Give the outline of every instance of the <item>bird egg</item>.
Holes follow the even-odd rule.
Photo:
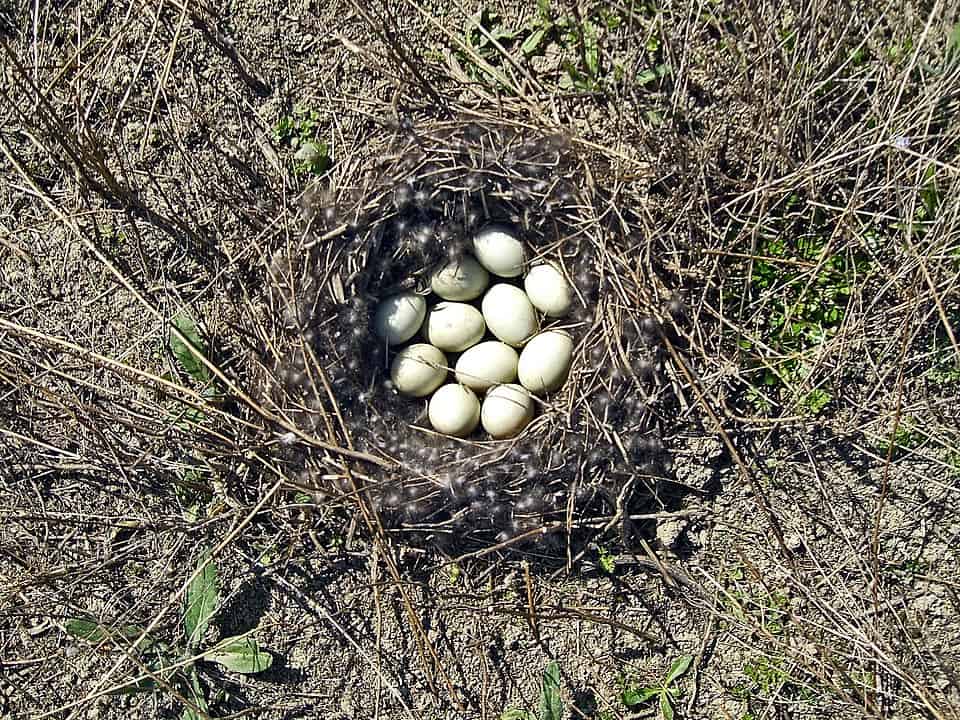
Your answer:
[[[470,389],[458,384],[448,384],[439,388],[430,399],[428,410],[428,415],[431,426],[439,432],[458,437],[465,437],[474,431],[479,423],[480,417],[480,403],[475,393]]]
[[[495,275],[503,277],[516,277],[522,274],[525,257],[523,245],[511,228],[501,224],[490,224],[479,230],[473,239],[473,247],[475,255],[482,266]]]
[[[532,268],[524,279],[524,287],[531,302],[538,310],[551,317],[563,317],[569,312],[572,301],[572,289],[559,269],[549,264],[541,264]]]
[[[422,397],[428,395],[441,385],[447,376],[447,359],[439,349],[429,344],[421,343],[409,346],[398,353],[391,364],[391,380],[399,393],[413,397]]]
[[[424,337],[433,345],[446,352],[459,352],[473,346],[481,340],[486,330],[485,322],[482,313],[470,304],[455,302],[441,302],[428,311],[423,327]]]
[[[489,330],[502,342],[517,347],[521,346],[538,331],[538,322],[535,310],[525,292],[517,287],[506,284],[496,284],[490,288],[484,296],[481,305],[484,319]]]
[[[491,386],[514,382],[517,378],[518,358],[517,350],[499,341],[487,341],[478,344],[463,352],[457,361],[455,368],[457,381],[479,392],[486,392]]]
[[[379,303],[376,309],[373,321],[373,328],[375,333],[390,345],[396,345],[405,342],[414,336],[422,324],[426,313],[426,299],[414,293],[405,292],[387,297]]]
[[[536,393],[554,391],[563,385],[569,373],[572,361],[573,345],[572,337],[564,331],[551,330],[536,335],[528,342],[519,357],[518,376],[521,384],[530,391]]]
[[[484,429],[494,438],[499,439],[512,437],[520,433],[534,416],[534,406],[532,398],[524,388],[515,384],[506,384],[492,388],[486,395],[481,408],[481,422]]]
[[[465,254],[462,258],[447,262],[434,273],[431,279],[431,287],[434,293],[446,300],[455,301],[463,301],[472,300],[480,296],[486,289],[489,283],[489,275],[486,269],[473,257]]]

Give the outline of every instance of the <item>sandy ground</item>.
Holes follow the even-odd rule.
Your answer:
[[[960,540],[956,337],[958,294],[956,63],[947,38],[958,19],[938,4],[879,9],[864,18],[827,3],[782,10],[736,4],[553,8],[598,29],[599,68],[594,86],[567,88],[564,62],[589,74],[591,41],[515,7],[496,7],[504,52],[464,47],[468,15],[457,7],[249,1],[219,4],[22,3],[0,12],[0,150],[0,717],[187,717],[176,680],[146,694],[104,694],[142,673],[126,639],[84,642],[66,632],[70,618],[89,617],[114,627],[135,623],[172,646],[181,642],[183,594],[202,549],[216,548],[221,593],[205,645],[247,630],[275,659],[266,672],[244,676],[200,661],[200,686],[209,717],[496,718],[512,707],[537,712],[542,669],[557,661],[566,718],[653,717],[654,702],[628,709],[620,693],[660,682],[676,657],[693,656],[674,706],[685,718],[958,717],[960,713]],[[681,368],[669,369],[677,394],[666,431],[674,471],[657,518],[626,543],[616,530],[589,538],[577,563],[523,549],[471,556],[371,537],[351,504],[316,503],[270,472],[287,458],[276,436],[234,393],[191,427],[178,415],[199,387],[168,352],[169,318],[184,311],[197,321],[218,368],[239,390],[252,386],[251,356],[272,326],[265,273],[272,251],[302,241],[299,200],[308,178],[295,170],[294,149],[274,131],[296,105],[313,111],[309,134],[329,144],[336,178],[359,177],[388,143],[398,112],[423,126],[467,116],[567,131],[610,205],[634,212],[637,235],[621,248],[628,263],[656,267],[653,294],[676,290],[691,310]],[[839,318],[793,306],[794,321],[810,323],[791,346],[776,318],[810,292]],[[190,467],[209,494],[195,515],[185,511]],[[525,60],[518,45],[539,27],[546,32],[543,52]],[[823,267],[838,269],[846,291],[821,290]],[[777,257],[769,238],[784,238],[797,251]],[[664,81],[642,82],[662,64],[673,68]],[[484,62],[505,76],[500,84],[483,73]]]

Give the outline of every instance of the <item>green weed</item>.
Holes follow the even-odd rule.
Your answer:
[[[895,564],[888,564],[884,567],[884,571],[896,579],[909,578],[916,575],[924,575],[930,572],[931,569],[929,564],[918,557],[914,557]]]
[[[601,545],[598,549],[598,561],[601,568],[608,574],[614,574],[616,567],[616,557],[605,547]]]
[[[929,368],[924,374],[927,379],[933,382],[943,385],[960,382],[960,364],[958,364],[952,348],[943,348],[933,353],[933,359]]]
[[[843,323],[851,296],[872,269],[868,257],[863,253],[837,251],[829,245],[830,230],[820,210],[813,209],[812,216],[805,220],[800,217],[805,210],[800,196],[792,195],[785,200],[782,217],[774,219],[756,247],[746,288],[747,302],[754,307],[762,307],[763,321],[758,325],[756,339],[740,339],[739,346],[747,355],[752,377],[757,387],[748,398],[760,412],[770,411],[770,398],[781,396],[785,390],[804,385],[809,375],[813,359],[821,345],[835,335]],[[834,398],[828,389],[818,386],[785,398],[803,412],[812,415],[820,414]],[[729,301],[739,304],[741,298],[735,293],[726,293]]]
[[[663,720],[673,720],[675,712],[674,703],[681,694],[681,690],[675,686],[676,681],[689,669],[693,659],[693,655],[684,655],[674,660],[663,680],[658,685],[644,686],[633,686],[625,687],[620,694],[620,698],[624,705],[630,709],[656,698],[659,716]]]
[[[538,710],[536,714],[525,709],[511,708],[501,714],[500,720],[562,720],[564,713],[564,707],[560,692],[560,671],[559,666],[555,661],[551,661],[545,668],[542,676],[541,691]]]
[[[728,612],[738,620],[756,625],[768,634],[778,636],[786,633],[789,614],[789,598],[787,594],[776,590],[768,592],[763,586],[757,587],[751,583],[743,583],[745,576],[743,569],[738,566],[727,572],[728,584],[733,584],[732,588],[726,590],[723,596],[723,602]]]
[[[945,52],[946,62],[948,66],[960,61],[960,21],[953,26],[947,40]]]
[[[894,223],[893,228],[898,231],[922,238],[929,230],[936,219],[943,199],[940,184],[937,178],[936,168],[933,164],[926,166],[917,196],[920,202],[916,204],[912,218],[908,218],[904,222]]]
[[[743,664],[742,673],[748,681],[731,689],[734,697],[746,701],[756,697],[765,702],[771,698],[779,696],[811,705],[816,704],[819,700],[817,693],[807,682],[794,677],[786,667],[784,659],[760,655],[752,658]]]
[[[626,20],[620,11],[604,5],[573,14],[564,8],[553,8],[549,0],[538,0],[535,16],[520,28],[505,27],[501,16],[486,6],[471,18],[464,33],[464,44],[493,68],[502,64],[498,43],[506,52],[517,52],[526,60],[545,55],[551,47],[559,53],[561,71],[557,81],[557,89],[570,91],[601,92],[612,82],[626,81],[624,63],[617,58],[607,57],[602,49],[603,36],[621,27]],[[631,80],[640,85],[649,85],[670,76],[670,66],[663,62],[659,36],[653,32],[645,45],[645,59],[650,63]],[[503,85],[487,70],[477,66],[468,53],[458,52],[459,59],[465,63],[473,77]],[[648,21],[657,16],[654,8],[645,6],[634,9],[634,16],[649,15]]]
[[[294,169],[297,174],[321,175],[329,169],[331,161],[327,144],[318,141],[320,117],[318,111],[300,106],[295,106],[291,115],[280,118],[274,128],[274,139],[278,145],[288,147],[294,151]]]
[[[916,419],[910,415],[905,415],[900,418],[895,430],[891,433],[882,435],[875,444],[875,448],[878,455],[885,458],[889,455],[893,458],[897,458],[921,446],[926,438],[919,430]]]
[[[204,400],[213,404],[222,402],[224,395],[208,367],[199,359],[207,356],[207,350],[195,322],[187,314],[180,313],[170,321],[183,337],[171,332],[168,338],[168,349],[180,367],[194,380],[202,385],[201,394]],[[184,509],[184,516],[189,520],[195,520],[199,515],[200,507],[212,497],[211,482],[208,471],[193,459],[187,459],[181,480],[175,484],[175,491]],[[190,406],[181,406],[174,422],[189,433],[207,417],[201,409]]]
[[[73,638],[98,645],[110,645],[136,658],[144,677],[130,682],[110,694],[124,694],[155,691],[160,688],[172,688],[187,700],[180,720],[196,720],[209,715],[209,703],[201,685],[197,662],[213,662],[230,671],[243,674],[259,673],[269,668],[274,660],[272,654],[260,648],[254,639],[244,635],[229,637],[204,647],[204,639],[219,602],[218,567],[204,552],[198,563],[198,573],[188,587],[182,616],[183,636],[172,645],[159,640],[136,625],[110,626],[88,618],[75,618],[67,621],[66,630]]]

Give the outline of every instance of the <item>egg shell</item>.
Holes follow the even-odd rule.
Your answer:
[[[492,286],[484,296],[481,305],[484,319],[489,330],[501,341],[515,347],[520,347],[536,333],[539,328],[537,316],[534,308],[524,291],[511,285],[501,283]]]
[[[457,361],[455,368],[457,381],[480,393],[486,392],[492,386],[516,381],[519,357],[517,352],[513,347],[498,341],[485,341],[463,352]]]
[[[518,378],[525,388],[534,393],[551,392],[561,387],[566,380],[571,366],[573,350],[573,340],[565,331],[551,330],[536,335],[528,342],[519,357],[518,370]]]
[[[550,264],[541,264],[532,268],[524,279],[524,288],[531,302],[535,307],[546,315],[552,317],[563,317],[569,312],[572,304],[572,289],[564,276],[557,267]]]
[[[458,382],[478,392],[486,392],[491,386],[513,382],[517,379],[518,353],[513,347],[498,341],[486,341],[473,346],[461,354],[455,366],[456,378]]]
[[[472,242],[474,253],[480,264],[490,272],[501,277],[516,277],[522,274],[525,258],[523,245],[511,227],[500,224],[491,224],[480,229],[474,237]]]
[[[439,432],[458,437],[465,437],[474,431],[479,424],[480,416],[480,403],[475,393],[470,389],[459,384],[451,383],[441,387],[434,393],[429,402],[428,415],[431,426]]]
[[[390,296],[381,301],[377,306],[373,321],[373,328],[375,333],[390,345],[396,345],[405,342],[414,336],[422,324],[426,313],[426,299],[414,293],[405,292]]]
[[[451,352],[459,352],[477,344],[485,334],[486,326],[482,313],[471,305],[457,302],[441,302],[427,312],[423,327],[423,333],[428,342],[444,351]]]
[[[465,255],[463,257],[446,263],[435,272],[431,278],[431,290],[445,300],[454,301],[464,301],[476,299],[485,291],[489,284],[489,275],[487,271],[473,256]]]
[[[422,397],[428,395],[442,385],[447,375],[447,359],[439,349],[429,344],[419,343],[405,348],[398,353],[391,364],[391,379],[399,393],[413,397]]]
[[[481,422],[484,429],[495,439],[500,439],[512,437],[520,433],[534,416],[534,405],[530,394],[521,386],[514,384],[506,384],[494,387],[487,393],[481,408]]]

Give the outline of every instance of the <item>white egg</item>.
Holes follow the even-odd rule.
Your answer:
[[[502,342],[517,347],[521,346],[538,331],[538,322],[535,310],[525,292],[519,288],[506,284],[496,284],[491,287],[484,296],[481,305],[484,319],[489,330]]]
[[[447,375],[447,359],[439,349],[429,344],[420,343],[409,346],[398,353],[391,364],[391,379],[398,392],[407,396],[418,397],[426,396],[442,385]]]
[[[441,302],[428,311],[423,326],[424,337],[433,345],[446,352],[458,352],[473,346],[481,340],[486,330],[486,326],[481,312],[471,305],[457,302]]]
[[[551,317],[563,317],[569,312],[572,302],[572,289],[559,269],[549,264],[543,264],[532,267],[524,280],[524,287],[531,302],[538,310]]]
[[[396,345],[405,342],[414,336],[423,322],[426,312],[426,299],[414,293],[406,292],[390,296],[381,301],[376,308],[373,324],[374,332],[390,345]]]
[[[499,341],[487,341],[478,344],[462,353],[455,366],[456,380],[478,392],[486,392],[491,386],[513,382],[517,379],[518,355],[515,349]]]
[[[518,366],[518,375],[520,382],[525,388],[534,393],[551,392],[562,386],[568,376],[572,362],[573,342],[571,336],[562,331],[552,330],[538,334],[529,341],[520,355]]]
[[[428,413],[429,420],[433,428],[439,432],[458,437],[465,437],[475,430],[480,421],[480,403],[475,393],[470,389],[458,384],[448,384],[441,387],[434,393],[429,402]]]
[[[534,406],[532,398],[526,390],[517,384],[506,384],[492,388],[486,395],[481,408],[481,422],[484,429],[494,438],[498,439],[512,437],[520,433],[534,416]]]
[[[466,255],[461,258],[447,263],[434,273],[431,279],[431,289],[444,300],[458,301],[472,300],[480,296],[489,284],[489,275],[487,271],[473,256]]]
[[[511,228],[501,224],[492,224],[480,229],[473,239],[473,246],[474,252],[481,265],[493,274],[503,277],[516,277],[522,274],[525,257],[523,245]]]

